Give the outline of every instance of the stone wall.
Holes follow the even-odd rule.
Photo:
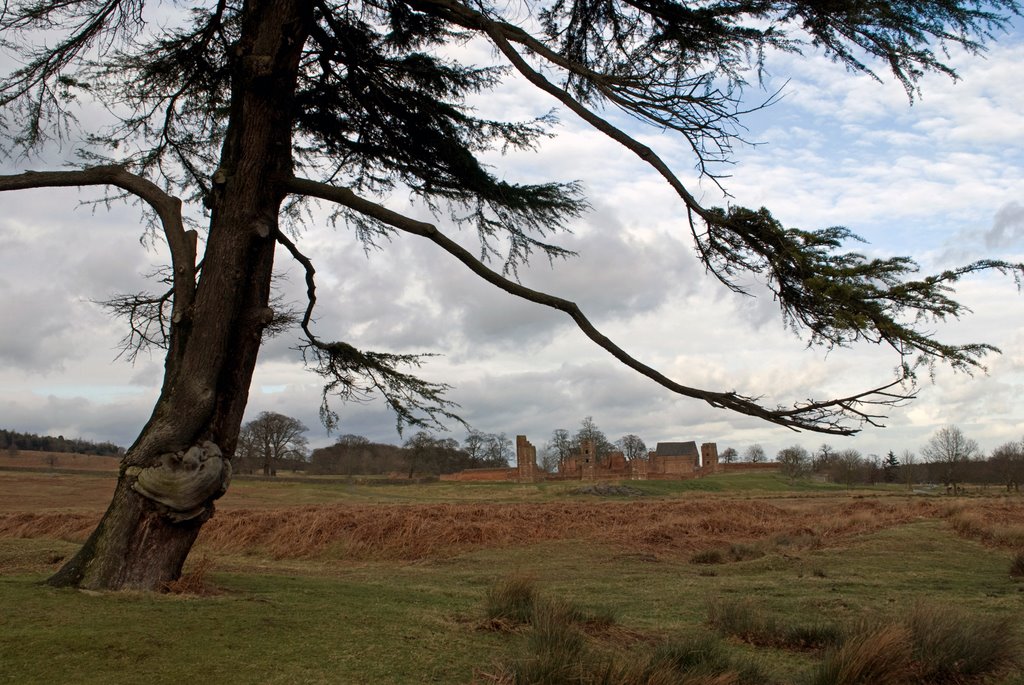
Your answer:
[[[443,474],[438,478],[442,481],[483,482],[516,482],[518,474],[518,469],[514,468],[480,468],[478,469],[471,469],[449,474]]]
[[[688,443],[687,454],[661,455],[651,451],[647,460],[627,461],[622,452],[611,452],[603,463],[598,463],[594,443],[584,440],[579,453],[568,458],[561,464],[557,473],[549,474],[536,465],[536,449],[523,434],[516,437],[516,466],[509,468],[472,469],[441,476],[441,480],[485,482],[535,482],[547,480],[644,480],[648,479],[673,480],[689,479],[724,472],[776,470],[780,467],[774,463],[751,463],[723,464],[718,461],[717,443],[702,443],[698,457],[693,451],[693,443]]]
[[[781,469],[780,464],[773,462],[762,462],[756,463],[742,462],[737,463],[721,464],[720,466],[722,471],[729,473],[748,471],[773,471]]]

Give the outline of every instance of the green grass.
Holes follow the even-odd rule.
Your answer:
[[[464,617],[478,610],[479,593],[448,588],[435,577],[428,587],[405,574],[384,574],[364,571],[325,578],[271,574],[216,574],[213,580],[227,591],[222,595],[200,598],[169,596],[91,594],[34,585],[35,577],[0,577],[0,603],[6,608],[0,620],[0,683],[170,683],[175,682],[262,683],[367,683],[466,682],[475,665],[487,663],[497,638],[464,622]]]
[[[778,472],[719,473],[701,478],[681,481],[667,480],[628,481],[629,485],[643,491],[649,495],[670,497],[694,493],[732,493],[739,494],[790,493],[828,494],[847,491],[846,486],[810,479],[798,479],[792,482]]]
[[[612,637],[586,634],[585,650],[592,663],[645,664],[654,670],[691,659],[695,637],[714,633],[708,622],[708,599],[724,603],[748,601],[756,612],[782,626],[855,625],[867,615],[883,620],[904,617],[924,603],[952,605],[969,616],[1016,621],[1024,604],[1024,585],[1008,573],[1009,554],[957,536],[946,521],[925,520],[841,541],[842,547],[790,544],[776,540],[718,541],[722,561],[712,568],[691,562],[692,549],[657,554],[583,539],[481,549],[450,558],[403,562],[356,562],[322,555],[312,559],[275,559],[254,555],[213,555],[211,580],[223,593],[205,597],[86,593],[54,589],[38,584],[76,545],[58,540],[0,540],[0,683],[176,683],[194,681],[225,683],[484,683],[529,647],[529,627],[503,631],[488,628],[487,595],[503,578],[529,578],[539,594],[579,609],[582,622],[604,623]],[[507,501],[574,499],[565,483],[528,486],[485,484],[378,486],[323,483],[292,491],[289,484],[247,483],[249,497],[262,496],[279,507],[292,495],[307,503],[324,501],[423,501],[455,488],[463,501],[495,497]],[[782,684],[807,682],[823,666],[824,650],[775,644],[757,645],[732,639],[715,642],[714,662]],[[779,483],[770,473],[715,476],[739,493],[768,492]],[[661,497],[687,497],[686,482],[629,482]],[[1022,677],[1006,671],[986,685],[1024,685]],[[848,649],[852,664],[872,645]],[[1014,622],[1002,632],[1020,638],[1021,624]],[[728,506],[727,498],[708,496],[708,506]],[[570,630],[563,635],[569,648],[575,638]],[[742,554],[745,545],[764,555]]]

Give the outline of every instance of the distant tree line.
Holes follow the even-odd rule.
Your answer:
[[[78,438],[66,438],[61,435],[55,437],[51,436],[42,436],[32,433],[24,433],[0,428],[0,449],[10,453],[20,450],[85,454],[107,456],[118,456],[124,453],[124,449],[110,442],[94,442]]]
[[[349,434],[340,436],[334,445],[313,451],[307,471],[313,474],[360,475],[381,475],[398,474],[408,477],[437,476],[467,469],[508,467],[514,455],[512,441],[503,433],[486,433],[476,430],[471,430],[462,443],[453,438],[441,438],[424,431],[418,432],[404,442],[402,446],[373,442],[362,436]]]
[[[958,492],[965,483],[1004,487],[1010,491],[1019,491],[1024,479],[1024,440],[1008,442],[994,449],[990,455],[984,455],[975,440],[968,438],[958,426],[947,426],[938,430],[921,448],[918,455],[906,449],[899,455],[891,450],[883,456],[874,454],[864,455],[856,449],[837,450],[825,443],[812,453],[798,444],[784,448],[777,453],[775,460],[786,477],[794,479],[813,475],[848,486],[883,483],[904,483],[909,487],[918,483],[929,483],[943,486],[952,493]],[[747,461],[761,461],[765,459],[764,450],[758,445],[753,445],[744,452]],[[722,452],[729,455],[725,462],[733,461],[739,456],[735,449],[728,448]]]

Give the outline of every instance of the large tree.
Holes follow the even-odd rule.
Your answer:
[[[676,393],[785,426],[844,434],[878,421],[885,407],[915,394],[908,382],[918,357],[970,370],[991,347],[983,344],[953,345],[936,340],[919,321],[960,315],[950,284],[980,269],[1021,267],[989,260],[920,279],[910,258],[870,259],[842,248],[853,235],[841,227],[807,230],[785,227],[766,209],[705,206],[656,152],[602,114],[617,107],[636,120],[684,137],[700,171],[714,179],[712,162],[728,161],[740,110],[740,89],[769,51],[822,50],[855,72],[882,65],[912,93],[924,72],[954,73],[945,59],[950,45],[976,51],[1020,9],[1017,0],[829,3],[793,1],[549,0],[526,4],[457,0],[214,0],[184,7],[133,0],[10,0],[0,11],[0,43],[18,65],[0,81],[0,122],[13,152],[32,152],[50,136],[68,137],[79,105],[99,104],[119,119],[111,128],[92,132],[72,168],[0,177],[0,190],[93,185],[145,203],[169,250],[165,292],[119,295],[110,305],[129,320],[128,350],[152,344],[166,348],[165,379],[153,413],[126,455],[111,506],[82,550],[51,579],[54,584],[99,588],[154,588],[177,576],[196,535],[226,485],[261,341],[290,320],[270,299],[276,251],[304,268],[309,300],[298,324],[307,363],[326,378],[322,418],[331,426],[337,418],[326,399],[380,393],[403,425],[424,426],[454,417],[444,386],[413,375],[421,356],[370,351],[319,337],[314,326],[315,264],[289,227],[313,198],[335,207],[334,219],[367,245],[383,246],[397,232],[427,239],[489,283],[523,299],[566,312],[587,336],[628,366]],[[826,347],[868,340],[894,348],[899,376],[890,384],[843,397],[772,407],[740,393],[690,387],[644,365],[598,331],[573,302],[519,285],[515,270],[531,256],[569,257],[551,237],[588,207],[575,182],[512,183],[480,161],[490,149],[536,147],[548,132],[549,118],[515,122],[479,119],[466,104],[468,96],[496,87],[510,75],[526,80],[574,116],[617,142],[659,173],[679,197],[682,223],[692,235],[696,256],[711,275],[737,292],[752,274],[770,286],[787,322]],[[437,228],[443,218],[477,229],[480,249],[469,251]],[[488,44],[498,64],[472,65],[450,44],[472,41]],[[382,203],[395,192],[411,192],[424,216],[403,216]]]
[[[967,437],[961,429],[955,425],[951,425],[940,428],[921,449],[921,454],[925,460],[936,466],[944,484],[956,491],[964,477],[967,463],[981,456],[981,452],[977,442]]]
[[[239,436],[235,459],[241,459],[253,466],[259,468],[264,476],[276,475],[276,470],[287,462],[297,463],[306,461],[308,441],[304,435],[309,430],[300,420],[275,412],[264,411],[256,418],[242,426]]]

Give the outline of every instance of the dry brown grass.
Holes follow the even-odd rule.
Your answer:
[[[87,513],[53,512],[51,513],[22,513],[0,514],[0,538],[45,538],[65,540],[83,543],[101,519],[99,513]]]
[[[761,539],[781,534],[792,535],[811,530],[817,539],[828,541],[913,520],[922,513],[916,504],[797,502],[783,504],[754,501],[731,501],[727,508],[712,499],[683,502],[577,503],[390,505],[345,505],[311,506],[279,510],[232,511],[220,514],[205,527],[200,541],[213,549],[235,552],[258,549],[279,558],[315,556],[331,549],[351,558],[383,558],[416,559],[478,548],[515,546],[560,539],[584,539],[610,543],[657,554],[687,554],[710,544]],[[870,510],[870,516],[858,517],[855,512]]]
[[[950,524],[959,535],[980,541],[993,546],[1012,548],[1024,547],[1024,524],[1021,523],[1024,510],[1019,499],[992,499],[984,509],[968,504],[964,504],[947,509],[947,516]]]
[[[582,502],[402,504],[332,504],[274,508],[221,510],[204,527],[199,540],[200,548],[209,552],[243,553],[255,552],[279,558],[417,559],[448,556],[473,549],[518,546],[553,540],[590,540],[652,555],[690,556],[696,551],[775,539],[780,544],[801,546],[803,540],[824,546],[855,536],[920,519],[946,519],[960,532],[993,544],[1022,545],[1005,531],[1024,518],[1024,499],[975,498],[953,510],[941,501],[911,498],[724,500],[709,497],[682,501]],[[83,542],[100,518],[99,509],[88,512],[5,512],[0,507],[0,538],[47,538]]]
[[[811,685],[901,685],[910,682],[913,669],[910,629],[897,623],[864,630],[852,636],[840,647],[826,655],[824,662],[812,678]]]
[[[730,543],[782,536],[794,539],[810,537],[821,544],[926,517],[941,517],[941,512],[925,500],[729,501],[728,507],[712,498],[693,501],[662,501],[615,503],[584,503],[369,505],[319,505],[276,509],[220,511],[204,528],[199,543],[205,550],[238,553],[257,551],[279,558],[292,558],[339,555],[348,558],[416,559],[449,555],[472,549],[515,546],[551,540],[585,539],[614,544],[653,554],[692,554],[695,550]],[[98,520],[98,513],[0,513],[0,537],[43,537],[83,541]]]
[[[188,566],[177,580],[166,583],[163,590],[170,594],[194,596],[208,596],[221,594],[221,590],[209,580],[208,574],[212,566],[212,560],[209,556],[203,555]]]

